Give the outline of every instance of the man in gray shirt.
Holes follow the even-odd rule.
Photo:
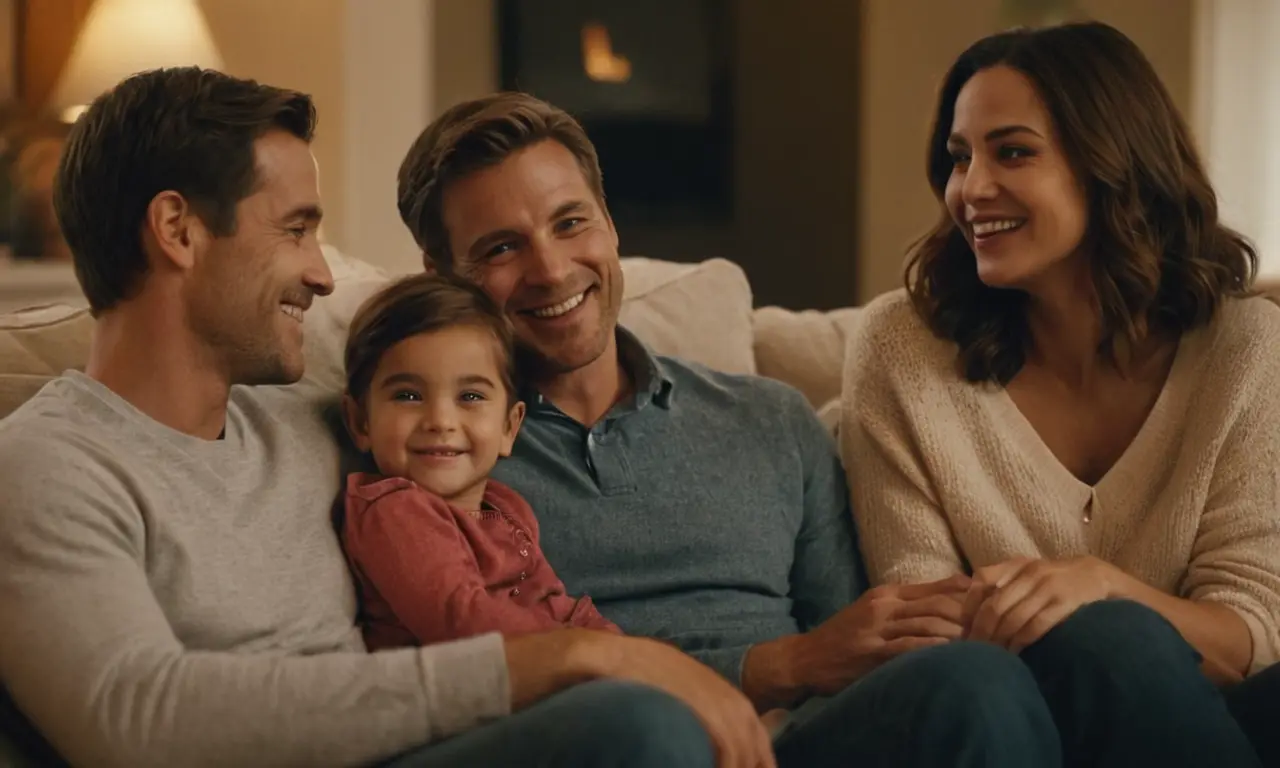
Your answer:
[[[582,128],[566,113],[528,95],[507,92],[460,104],[442,114],[416,141],[401,166],[398,197],[401,217],[426,255],[426,268],[451,271],[478,284],[509,314],[522,349],[527,415],[512,456],[500,463],[494,475],[526,497],[540,518],[543,548],[571,592],[591,594],[603,613],[628,632],[669,639],[740,687],[760,710],[791,709],[791,720],[775,741],[779,763],[788,766],[1049,766],[1061,762],[1057,731],[1033,678],[1018,658],[993,646],[960,641],[965,579],[865,590],[843,474],[832,440],[797,391],[773,381],[725,374],[652,353],[617,323],[623,289],[616,231],[608,214],[597,154]]]
[[[445,645],[366,654],[354,623],[357,602],[330,518],[344,469],[322,393],[299,381],[303,374],[302,317],[314,298],[329,293],[333,282],[316,240],[321,208],[311,142],[316,112],[303,94],[190,68],[141,73],[98,98],[73,129],[57,175],[56,210],[96,323],[87,370],[58,377],[0,425],[0,676],[14,708],[50,748],[36,759],[105,766],[332,765],[470,766],[531,764],[565,766],[772,766],[769,740],[748,700],[712,670],[661,642],[571,629],[505,641],[496,633]]]

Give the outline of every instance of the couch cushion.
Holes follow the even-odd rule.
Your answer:
[[[683,264],[637,257],[622,260],[626,286],[619,321],[659,354],[684,358],[727,373],[755,374],[756,366],[752,335],[752,293],[744,271],[737,264],[716,257],[696,264]]]
[[[36,306],[62,304],[70,306],[87,306],[73,267],[68,261],[11,261],[0,255],[0,313],[9,313]]]
[[[345,384],[343,357],[348,327],[359,306],[391,279],[388,273],[366,262],[345,256],[335,248],[326,246],[325,255],[334,279],[334,290],[329,296],[317,298],[310,309],[304,316],[304,353],[306,361],[306,377],[334,391],[340,390]]]
[[[87,358],[93,323],[87,309],[81,307],[50,306],[0,316],[0,419],[8,415],[49,380],[67,369],[82,370]],[[331,296],[319,298],[304,318],[304,349],[308,362],[308,374],[324,382],[341,384],[341,356],[346,324],[358,303],[387,281],[384,273],[376,267],[345,256],[331,245],[323,245],[322,250],[334,276],[335,290]],[[332,369],[334,359],[337,366],[337,379]],[[339,327],[343,336],[336,338]]]
[[[51,378],[70,368],[82,369],[87,357],[93,322],[85,307],[49,306],[0,315],[0,418],[4,417],[32,395]]]
[[[681,356],[727,372],[751,373],[755,371],[751,321],[751,292],[743,270],[730,262],[718,258],[697,264],[680,264],[643,258],[622,259],[626,287],[619,319],[658,353]],[[0,316],[0,419],[11,412],[53,377],[68,369],[84,369],[93,322],[85,308],[56,306]],[[330,296],[318,298],[304,319],[304,351],[307,361],[307,377],[328,388],[339,389],[344,381],[342,357],[348,326],[359,305],[391,279],[386,272],[365,262],[348,257],[327,244],[322,248],[334,277],[335,289]]]
[[[81,366],[87,355],[93,322],[86,308],[60,305],[23,309],[0,317],[0,372],[19,374],[56,374],[67,368]]]
[[[823,407],[841,392],[846,339],[857,320],[860,309],[844,308],[825,312],[815,310],[793,311],[777,307],[762,307],[753,314],[754,353],[758,374],[788,383],[800,390],[815,408]]]

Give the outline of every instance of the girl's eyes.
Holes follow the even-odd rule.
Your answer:
[[[419,391],[412,389],[400,389],[393,392],[389,400],[395,402],[401,402],[412,403],[424,401],[424,397]],[[475,390],[467,390],[460,393],[457,397],[458,401],[465,404],[479,403],[488,401],[488,396],[483,392]]]

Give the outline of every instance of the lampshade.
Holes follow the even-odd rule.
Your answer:
[[[50,105],[69,122],[73,121],[93,99],[132,74],[153,68],[193,65],[220,70],[222,61],[196,0],[95,0],[60,77]]]

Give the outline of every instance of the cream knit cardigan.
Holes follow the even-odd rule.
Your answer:
[[[904,290],[898,290],[870,302],[849,342],[845,366],[840,436],[863,554],[873,583],[925,581],[1018,557],[1057,559],[1091,554],[1170,594],[1227,605],[1244,617],[1253,638],[1252,673],[1280,658],[1280,308],[1263,298],[1230,300],[1209,327],[1186,334],[1180,342],[1167,382],[1136,438],[1110,471],[1094,487],[1081,482],[1056,459],[1001,386],[967,384],[956,372],[956,345],[934,338],[914,311]]]

